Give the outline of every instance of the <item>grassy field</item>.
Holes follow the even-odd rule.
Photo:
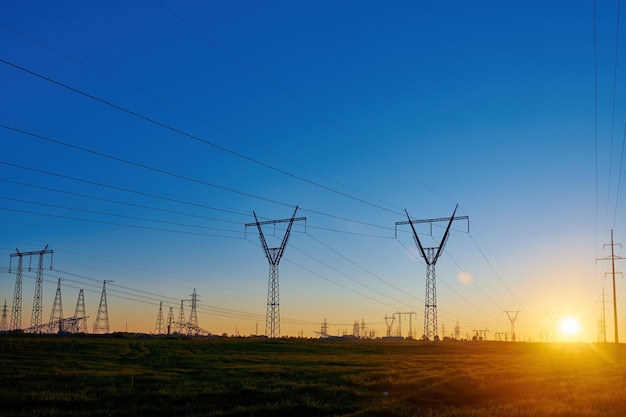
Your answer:
[[[119,335],[115,337],[0,336],[0,416],[465,416],[626,416],[626,345],[505,343],[501,342],[448,342],[425,344],[418,342],[290,340],[235,339],[231,338],[191,339]]]

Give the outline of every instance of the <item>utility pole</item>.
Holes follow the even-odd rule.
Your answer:
[[[516,341],[516,336],[514,327],[514,323],[517,317],[520,310],[513,311],[505,310],[504,312],[506,313],[509,320],[511,324],[511,341],[514,342]],[[514,313],[513,317],[510,315]]]
[[[606,335],[606,320],[605,301],[605,292],[603,287],[602,302],[602,326],[603,338],[603,342],[606,343],[607,342]]]
[[[621,244],[614,244],[613,235],[613,229],[611,229],[611,244],[605,244],[604,247],[611,246],[611,254],[609,257],[597,259],[596,260],[611,260],[611,268],[613,295],[613,304],[614,326],[614,342],[619,344],[618,327],[617,314],[616,291],[616,287],[615,274],[616,276],[615,267],[615,260],[622,260],[623,258],[615,255],[614,251],[614,247],[617,245],[621,248]]]
[[[437,325],[437,309],[435,265],[443,251],[445,245],[449,235],[451,225],[454,220],[468,220],[468,230],[469,228],[469,216],[464,216],[454,217],[458,207],[458,203],[451,217],[420,220],[412,220],[406,210],[405,211],[408,221],[396,222],[396,238],[397,236],[397,226],[407,224],[411,226],[415,242],[427,266],[426,277],[426,288],[424,316],[424,333],[423,338],[426,340],[439,340]],[[447,221],[448,225],[440,244],[438,247],[428,247],[424,248],[415,229],[414,224],[421,223],[429,223],[432,236],[432,224],[438,222]]]
[[[280,337],[280,315],[279,292],[279,263],[284,253],[285,248],[290,235],[292,226],[295,221],[306,221],[306,217],[295,218],[298,207],[297,205],[292,216],[288,219],[274,220],[259,222],[255,212],[253,214],[255,218],[255,222],[246,224],[245,227],[256,226],[258,230],[261,243],[266,257],[269,263],[269,275],[268,286],[265,336],[271,338],[275,338]],[[263,233],[262,225],[283,223],[288,222],[288,226],[280,247],[273,248],[269,248]]]
[[[111,280],[104,280],[103,284],[103,288],[100,301],[93,332],[95,334],[101,333],[108,334],[110,330],[109,327],[108,309],[107,305],[106,288],[106,283],[115,282]]]

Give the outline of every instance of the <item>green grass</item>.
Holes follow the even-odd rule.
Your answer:
[[[109,337],[0,336],[0,416],[450,416],[626,416],[626,345],[550,344],[479,342],[449,342],[437,343],[369,341],[276,340],[220,338],[196,339],[127,336]]]

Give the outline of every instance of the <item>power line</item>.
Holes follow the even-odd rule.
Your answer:
[[[225,191],[277,204],[287,205],[281,202],[231,188],[222,186],[212,183],[169,171],[115,156],[83,147],[71,144],[44,136],[5,125],[0,124],[0,128],[6,129],[47,141],[63,146],[102,157],[133,166],[163,174],[187,181],[207,186]]]
[[[400,172],[441,197],[451,202],[451,200],[438,191],[409,173],[400,167],[339,125],[321,112],[313,107],[262,72],[245,60],[225,47],[214,39],[162,4],[158,0],[153,0],[153,2],[185,26],[186,26],[226,54],[238,63],[258,76],[325,123],[332,128],[359,145],[391,166]],[[400,212],[390,211],[396,215]]]
[[[353,200],[394,214],[398,214],[398,212],[370,202],[305,178],[276,167],[251,157],[245,155],[192,134],[132,110],[126,108],[63,83],[21,66],[0,58],[0,62],[6,65],[61,87],[108,106],[178,134],[198,142],[209,146],[247,161],[322,189]]]
[[[620,10],[621,0],[617,0],[617,5],[616,27],[615,48],[614,69],[613,80],[613,87],[612,110],[611,131],[609,161],[609,169],[607,193],[607,216],[609,211],[611,190],[612,171],[613,151],[614,136],[615,118],[615,108],[617,85],[617,71],[618,63],[619,41],[620,15]]]
[[[229,229],[217,228],[206,226],[188,224],[175,222],[151,219],[105,212],[78,208],[46,203],[31,201],[0,196],[0,200],[4,200],[48,207],[93,214],[109,216],[126,219],[144,221],[177,226],[197,228],[200,229],[214,230],[226,232],[241,233],[240,231]]]
[[[234,239],[243,239],[243,237],[238,237],[222,235],[203,233],[178,230],[135,225],[111,222],[89,219],[79,218],[70,216],[54,215],[49,213],[45,213],[14,209],[4,207],[0,207],[0,210],[10,212],[56,218],[86,222],[92,223],[125,227],[139,229],[184,234],[201,236],[216,237]]]
[[[266,152],[305,169],[328,180],[373,199],[384,203],[382,200],[354,188],[335,179],[329,177],[322,173],[316,171],[271,150],[263,147],[247,139],[201,117],[142,90],[107,73],[97,68],[87,64],[55,48],[4,24],[0,23],[0,26],[26,39],[60,55],[82,66],[131,90],[139,93],[161,104],[165,105],[194,119],[229,136],[243,141]]]
[[[146,209],[171,214],[181,215],[191,217],[240,225],[242,223],[231,220],[222,219],[189,213],[171,210],[155,207],[132,203],[116,200],[95,196],[47,187],[0,178],[0,182],[3,182],[47,191],[89,199],[106,202],[138,208]],[[245,216],[249,215],[246,213],[240,213],[233,211],[228,211],[229,213],[238,214]],[[215,210],[220,210],[222,209],[212,208]]]
[[[183,180],[253,198],[285,206],[292,207],[292,205],[284,202],[282,202],[246,192],[241,191],[228,187],[221,186],[216,184],[152,166],[144,163],[135,162],[128,159],[115,156],[99,151],[80,146],[39,134],[20,129],[6,125],[0,123],[0,127],[11,131],[66,147],[83,152],[88,153],[129,165],[166,175]],[[309,212],[348,221],[382,229],[391,230],[391,228],[387,227],[345,218],[310,209],[302,209]],[[6,163],[4,164],[20,168],[33,170],[51,175],[61,176],[65,178],[76,178],[57,174],[53,174],[49,172],[25,167],[13,164]],[[244,213],[221,209],[213,208],[212,209],[236,214],[245,215]],[[103,186],[101,183],[97,183],[85,180],[78,180],[96,185]],[[129,191],[120,187],[112,186],[105,187]],[[143,193],[138,194],[147,195],[154,197],[154,195]],[[212,208],[203,205],[199,205],[204,208]]]

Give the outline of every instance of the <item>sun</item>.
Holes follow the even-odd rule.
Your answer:
[[[580,330],[580,326],[577,320],[573,318],[567,318],[563,320],[562,320],[560,324],[560,328],[562,333],[566,336],[572,336],[576,335],[579,331]]]

